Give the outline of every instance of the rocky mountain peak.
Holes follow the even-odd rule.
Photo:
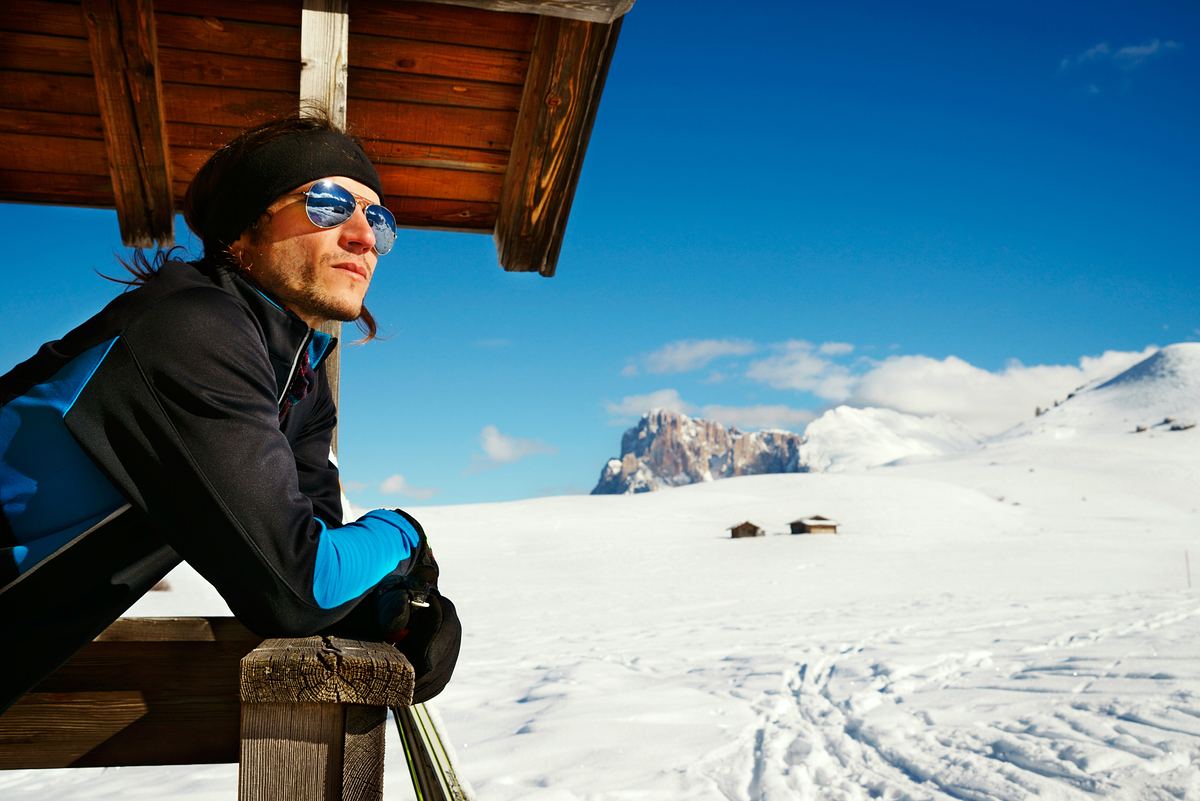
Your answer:
[[[692,418],[680,413],[654,408],[622,436],[621,455],[608,461],[592,494],[631,494],[736,476],[769,473],[804,472],[799,455],[803,437],[787,431],[770,430],[747,433],[714,421]]]

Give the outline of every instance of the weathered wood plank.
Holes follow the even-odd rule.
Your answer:
[[[26,171],[52,173],[73,173],[83,175],[109,175],[108,157],[105,142],[101,139],[88,139],[41,135],[36,134],[0,133],[0,153],[19,154],[19,158],[12,161]]]
[[[492,49],[351,33],[350,38],[350,66],[445,78],[515,84],[523,84],[528,61],[526,52]],[[205,17],[159,14],[159,42],[162,47],[188,51],[253,54],[257,58],[282,60],[294,64],[301,59],[300,40],[296,28]]]
[[[512,147],[509,167],[502,193],[495,237],[502,267],[511,271],[537,271],[548,277],[554,274],[578,178],[608,69],[618,37],[621,20],[609,25],[548,17],[541,18]]]
[[[529,51],[537,19],[529,15],[510,14],[498,15],[474,9],[415,2],[396,2],[392,0],[356,0],[350,17],[351,33],[403,38],[420,41],[449,43],[504,50]],[[300,5],[295,3],[248,3],[241,0],[206,0],[200,13],[194,0],[160,0],[156,5],[157,12],[193,16],[202,16],[216,21],[226,20],[296,27],[300,26]]]
[[[11,70],[0,70],[0,86],[4,87],[0,94],[0,108],[64,113],[99,114],[99,110],[94,79],[90,77],[27,72]]]
[[[243,22],[211,16],[195,16],[193,15],[158,13],[156,21],[160,47],[180,50],[251,54],[259,58],[284,60],[296,65],[300,57],[299,12],[296,26],[273,25]]]
[[[434,77],[352,67],[349,72],[348,95],[350,99],[390,100],[515,111],[520,107],[521,87],[517,85]],[[159,62],[164,84],[169,92],[171,84],[180,83],[227,88],[239,88],[292,93],[296,91],[298,69],[295,62],[223,53],[210,53],[198,58],[196,52],[159,47]]]
[[[598,23],[613,23],[633,8],[634,0],[427,0],[427,2],[464,6],[492,11],[536,14],[574,20]]]
[[[0,717],[0,768],[183,764],[231,762],[238,758],[239,707],[238,666],[241,658],[263,640],[232,618],[119,619]],[[32,750],[8,746],[28,742]]]
[[[506,51],[365,35],[352,35],[350,66],[425,75],[513,84],[523,84],[528,66],[528,57],[525,52]]]
[[[505,151],[510,147],[517,116],[514,112],[483,109],[436,106],[417,103],[397,103],[361,99],[348,108],[348,127],[353,132],[369,132],[375,137],[432,145]],[[166,108],[168,121],[241,129],[272,117],[294,113],[298,102],[298,93],[289,94],[243,89],[228,89],[172,84],[166,90]]]
[[[0,769],[31,768],[49,768],[76,765],[89,752],[115,736],[147,713],[148,709],[142,694],[135,690],[102,692],[56,693],[31,692],[0,718]]]
[[[379,36],[392,36],[414,40],[458,44],[529,53],[536,27],[536,16],[513,14],[498,15],[476,9],[418,2],[397,3],[393,0],[355,0],[351,21],[351,34],[369,34]]]
[[[494,229],[498,211],[498,204],[490,203],[442,200],[388,195],[385,199],[385,204],[396,216],[398,223],[401,227],[483,233],[490,233]]]
[[[88,76],[92,76],[92,62],[87,40],[36,33],[12,32],[0,32],[0,70],[19,70]]]
[[[0,15],[0,30],[51,34],[59,36],[68,36],[80,39],[86,39],[86,31],[78,3],[64,3],[47,0],[22,0],[19,13],[9,13]]]
[[[352,63],[349,80],[349,95],[350,99],[388,100],[508,111],[514,113],[519,110],[522,89],[520,85],[431,77],[355,67]],[[403,137],[403,132],[387,129],[377,132],[380,138]]]
[[[488,202],[496,202],[499,198],[504,175],[496,173],[485,173],[456,170],[435,169],[378,163],[377,168],[386,189],[402,194],[428,198]]]
[[[78,206],[113,208],[113,199],[111,181],[108,175],[84,175],[34,172],[11,169],[0,166],[0,201],[60,205],[66,204]]]
[[[34,134],[44,136],[102,140],[103,130],[99,115],[90,115],[24,110],[10,110],[0,115],[0,132],[9,133]]]
[[[508,151],[511,147],[518,114],[514,112],[408,103],[394,103],[357,99],[348,109],[349,129],[353,132],[372,132],[371,138],[414,143],[502,151]]]
[[[162,89],[158,67],[152,0],[84,0],[83,7],[102,122],[120,229],[124,243],[133,247],[168,246],[173,243],[173,203]]]
[[[299,72],[297,62],[230,53],[212,53],[200,54],[196,51],[163,46],[160,41],[159,62],[164,85],[183,83],[211,86],[256,89],[294,93]]]

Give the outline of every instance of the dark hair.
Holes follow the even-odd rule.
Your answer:
[[[305,114],[275,119],[246,130],[212,154],[195,175],[186,192],[181,210],[188,226],[201,238],[204,253],[196,265],[200,269],[240,271],[240,265],[229,250],[233,240],[214,232],[214,226],[205,224],[205,216],[201,210],[207,207],[230,171],[237,170],[247,156],[270,142],[297,134],[316,132],[332,132],[349,137],[319,109],[306,110]],[[165,251],[160,248],[151,259],[141,250],[134,250],[129,260],[118,259],[132,277],[128,279],[109,279],[132,286],[138,286],[152,279],[167,261],[171,260],[180,248],[173,247]],[[378,330],[376,320],[364,304],[355,322],[363,333],[362,343],[374,339]],[[264,218],[259,218],[247,230],[255,231]]]

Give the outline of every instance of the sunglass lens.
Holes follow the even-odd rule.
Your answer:
[[[394,216],[387,208],[379,205],[368,205],[365,211],[366,216],[375,236],[375,250],[380,256],[385,255],[391,250],[394,245],[396,237],[396,224]]]
[[[342,224],[352,216],[356,206],[355,198],[342,187],[332,182],[322,181],[312,186],[307,192],[306,207],[307,216],[314,225],[323,228],[329,228]]]

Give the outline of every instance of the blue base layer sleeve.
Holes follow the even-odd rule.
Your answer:
[[[419,536],[413,525],[401,515],[391,510],[378,509],[367,513],[353,523],[332,530],[317,518],[322,529],[317,550],[313,584],[313,592],[317,605],[326,609],[338,606],[363,594],[390,572],[418,546]]]

